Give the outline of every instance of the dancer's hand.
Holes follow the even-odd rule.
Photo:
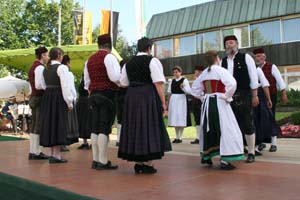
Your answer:
[[[285,105],[286,104],[288,100],[286,92],[282,92],[281,99],[283,105]]]
[[[272,107],[272,102],[269,98],[269,100],[267,100],[267,106],[270,110]]]

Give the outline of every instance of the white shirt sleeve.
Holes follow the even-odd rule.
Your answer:
[[[190,86],[189,81],[185,78],[183,82],[183,86],[182,90],[187,94],[191,94],[191,90]]]
[[[121,69],[119,64],[116,58],[111,54],[107,54],[104,59],[104,63],[107,71],[108,76],[110,80],[118,85],[120,85],[119,80],[120,82],[121,73]]]
[[[75,100],[76,102],[77,97],[76,88],[75,87],[75,83],[74,76],[72,72],[69,72],[69,77],[70,77],[69,81],[72,97],[74,102]]]
[[[168,86],[167,93],[170,94],[171,94],[171,91],[172,79],[169,79],[168,82]]]
[[[43,74],[45,68],[43,67],[45,66],[40,65],[34,70],[35,78],[35,88],[39,90],[44,90],[46,89],[46,85]]]
[[[91,82],[87,67],[87,65],[88,61],[85,62],[84,71],[84,89],[88,91],[89,90],[90,82]]]
[[[202,99],[204,95],[204,87],[202,83],[202,73],[193,83],[191,89],[191,93],[194,97],[204,100]]]
[[[261,68],[258,67],[257,70],[258,78],[261,85],[261,87],[269,87],[270,85],[263,72],[261,69]]]
[[[237,84],[235,78],[225,69],[221,67],[218,68],[220,69],[218,74],[219,74],[221,82],[225,85],[225,97],[228,102],[229,102],[233,101],[232,97],[234,94],[236,90]]]
[[[283,90],[287,89],[286,88],[286,85],[281,75],[279,70],[278,70],[277,66],[273,64],[272,67],[272,76],[275,78],[277,85],[278,86],[280,91]]]
[[[160,61],[156,58],[152,58],[150,62],[150,68],[151,76],[153,83],[160,82],[166,83],[164,82],[166,82],[165,77],[163,71],[163,67]]]
[[[68,107],[73,108],[73,97],[70,86],[69,81],[70,80],[69,75],[69,70],[67,66],[62,64],[57,68],[57,73],[60,79],[60,82],[62,90],[63,97]]]
[[[250,55],[246,54],[245,57],[246,62],[249,75],[250,79],[250,88],[253,89],[257,89],[259,87],[258,78],[255,62],[253,59]]]
[[[128,87],[129,85],[129,80],[127,74],[126,68],[126,64],[125,64],[122,69],[120,81],[121,86],[124,87]]]

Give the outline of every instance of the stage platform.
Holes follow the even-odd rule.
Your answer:
[[[54,164],[50,165],[47,161],[28,161],[29,140],[22,141],[6,141],[0,143],[0,172],[24,178],[29,180],[98,199],[123,199],[121,200],[132,199],[156,200],[165,199],[182,199],[191,200],[195,199],[214,200],[290,200],[300,200],[300,192],[299,188],[300,182],[300,154],[296,154],[292,150],[290,154],[295,157],[286,159],[281,158],[282,153],[279,147],[279,152],[274,153],[270,156],[266,155],[265,158],[260,158],[257,162],[250,164],[243,162],[235,163],[238,169],[233,171],[220,171],[217,166],[212,168],[201,165],[197,150],[198,146],[189,144],[175,145],[173,153],[168,153],[162,160],[155,162],[159,173],[152,175],[135,175],[133,169],[133,164],[116,158],[117,150],[112,142],[109,149],[110,159],[119,165],[119,169],[114,171],[97,171],[91,169],[92,154],[91,150],[77,150],[78,144],[72,145],[69,152],[63,153],[63,156],[70,161],[66,164]],[[293,145],[299,144],[299,140],[295,140]],[[289,150],[297,147],[290,145]],[[297,150],[299,153],[300,145]],[[48,153],[47,149],[44,153]],[[268,160],[269,157],[273,158]]]

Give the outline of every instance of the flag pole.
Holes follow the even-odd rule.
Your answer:
[[[114,41],[113,32],[113,0],[110,0],[110,12],[111,10],[110,15],[110,34],[112,42],[112,47],[114,43],[113,39]]]

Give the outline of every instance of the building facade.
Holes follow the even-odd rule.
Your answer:
[[[290,84],[300,79],[300,0],[218,0],[210,2],[154,15],[149,22],[147,26],[147,36],[154,40],[153,54],[161,60],[165,68],[164,70],[167,75],[171,75],[171,70],[174,65],[181,65],[185,74],[193,73],[194,66],[200,64],[204,65],[203,58],[203,54],[208,50],[214,50],[218,51],[220,56],[224,56],[223,38],[227,35],[235,34],[239,41],[239,48],[241,52],[249,52],[258,47],[264,47],[268,61],[272,62],[278,66],[286,82]]]

